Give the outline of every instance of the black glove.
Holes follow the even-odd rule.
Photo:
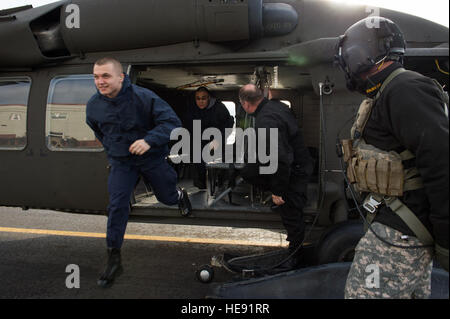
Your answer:
[[[448,272],[449,270],[449,249],[446,249],[442,247],[437,244],[435,244],[435,250],[436,260],[439,262],[440,266]]]

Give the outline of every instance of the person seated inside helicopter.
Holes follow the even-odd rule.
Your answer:
[[[216,140],[212,137],[208,140],[201,139],[201,151],[206,147],[213,153],[221,144],[222,150],[222,163],[225,152],[225,145],[227,138],[225,128],[232,128],[234,124],[234,120],[225,105],[219,99],[215,98],[209,90],[205,87],[201,85],[195,92],[193,101],[188,102],[188,107],[182,119],[183,126],[189,131],[191,138],[191,151],[194,144],[200,142],[192,140],[196,137],[194,133],[194,126],[198,125],[201,127],[195,127],[195,131],[200,132],[202,137],[204,131],[209,128],[216,128],[220,131],[221,141]],[[200,163],[193,163],[191,154],[191,162],[194,167],[194,176],[193,185],[200,189],[206,189],[206,166],[202,155]]]

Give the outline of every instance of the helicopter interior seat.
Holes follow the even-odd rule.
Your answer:
[[[206,191],[200,191],[192,185],[192,178],[195,174],[193,165],[183,163],[180,158],[183,154],[169,155],[167,159],[169,163],[177,172],[179,186],[186,188],[190,195],[197,193],[206,193],[202,200],[198,204],[201,206],[213,206],[220,200],[224,200],[221,204],[246,207],[252,207],[267,206],[270,202],[270,198],[262,188],[243,181],[239,174],[239,169],[243,168],[245,164],[233,163],[222,163],[221,161],[209,162],[206,164],[207,174],[207,187]],[[314,162],[314,171],[309,180],[308,193],[308,205],[314,206],[315,193],[315,189],[313,184],[317,183],[318,165],[318,149],[313,147],[308,147],[311,156]],[[144,179],[140,178],[137,183],[135,190],[136,194],[146,195],[144,197],[152,197],[153,193],[150,185]],[[131,199],[132,204],[137,203],[134,193]]]
[[[148,197],[152,196],[153,192],[151,187],[145,179],[140,176],[139,176],[133,191],[131,195],[130,202],[131,205],[136,204],[137,202],[136,194],[144,194]]]
[[[152,188],[150,184],[141,176],[139,176],[130,200],[131,204],[136,204],[136,194],[144,194],[148,197],[152,196],[153,194]],[[177,160],[179,157],[183,157],[183,154],[179,155],[171,155],[167,156],[167,160],[169,164],[174,168],[177,174],[179,180],[183,179],[186,171],[186,166],[182,162],[178,164]]]
[[[208,194],[211,196],[217,195],[216,191],[221,192],[225,186],[225,182],[222,177],[224,171],[229,172],[233,167],[233,163],[211,162],[206,163],[207,184]],[[230,180],[228,178],[227,182],[227,186],[231,185],[230,184]]]
[[[239,170],[243,168],[244,164],[213,162],[206,163],[207,175],[207,187],[208,195],[214,199],[209,204],[209,206],[214,205],[217,201],[223,198],[227,195],[229,205],[242,205],[233,201],[233,194],[239,197],[248,198],[247,205],[253,206],[258,205],[265,205],[268,200],[265,196],[264,198],[265,192],[262,188],[252,184],[244,182],[243,178],[239,174]],[[219,173],[224,171],[228,172],[225,177]]]

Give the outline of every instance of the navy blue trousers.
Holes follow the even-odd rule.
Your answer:
[[[106,239],[108,248],[121,248],[128,220],[130,208],[130,198],[138,180],[139,176],[143,177],[146,183],[150,185],[156,198],[162,203],[168,205],[174,205],[178,203],[178,194],[176,186],[177,180],[177,175],[175,171],[167,162],[164,158],[156,159],[152,158],[144,161],[129,160],[124,162],[112,159],[109,159],[111,166],[108,182],[109,201],[108,212],[107,235]]]

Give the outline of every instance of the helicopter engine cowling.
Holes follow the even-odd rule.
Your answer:
[[[66,0],[33,9],[28,8],[12,14],[1,21],[0,38],[1,43],[9,43],[6,39],[14,37],[13,44],[0,48],[0,67],[32,66],[78,55],[82,53],[125,50],[162,46],[192,41],[204,41],[218,43],[224,43],[236,41],[249,41],[268,36],[280,36],[292,32],[298,25],[298,14],[291,5],[282,3],[265,3],[261,0],[134,0],[121,1],[100,0]],[[17,55],[18,50],[22,53]]]

